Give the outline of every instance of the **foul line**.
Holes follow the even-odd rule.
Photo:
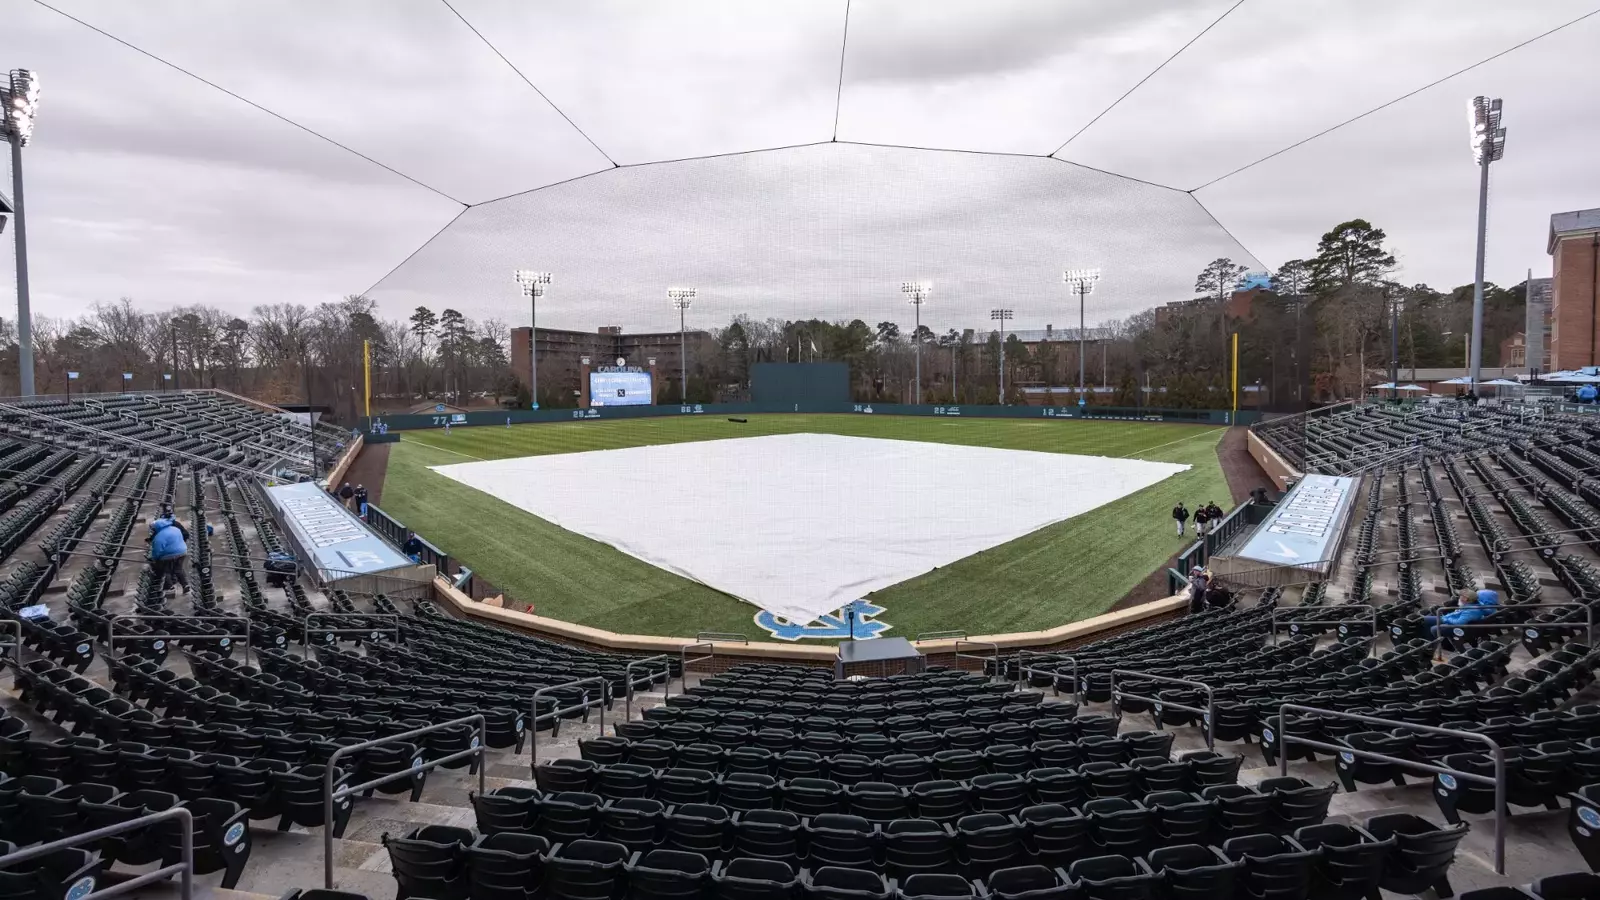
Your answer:
[[[1223,426],[1183,438],[1135,451],[1120,457],[1115,457],[1125,459],[1132,458],[1132,453],[1145,453],[1168,446],[1191,440],[1203,436],[1226,431],[1230,426]]]
[[[427,442],[408,438],[405,442],[418,444],[438,450],[478,461],[489,461],[489,460],[463,453]]]

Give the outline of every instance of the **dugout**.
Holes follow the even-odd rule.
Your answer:
[[[751,400],[757,404],[838,404],[851,402],[849,364],[838,362],[813,362],[809,363],[756,363],[751,370]]]

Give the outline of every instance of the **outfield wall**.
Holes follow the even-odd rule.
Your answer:
[[[769,414],[829,414],[959,418],[1045,419],[1089,419],[1225,426],[1253,424],[1261,415],[1255,411],[1146,409],[1090,406],[1081,409],[1075,406],[882,404],[866,403],[747,403],[635,406],[550,410],[504,410],[416,415],[374,416],[372,422],[382,422],[392,431],[441,428],[447,425],[471,427],[476,426],[670,417],[731,416]]]

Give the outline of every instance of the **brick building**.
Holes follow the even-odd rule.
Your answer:
[[[1551,216],[1547,250],[1553,258],[1549,370],[1565,370],[1600,364],[1600,208],[1559,213]]]
[[[1253,302],[1269,292],[1259,287],[1251,287],[1232,292],[1223,307],[1223,312],[1228,318],[1239,319],[1249,319],[1253,317]],[[1216,297],[1201,297],[1190,300],[1173,301],[1156,308],[1156,323],[1161,326],[1172,316],[1217,308],[1218,303]]]
[[[655,360],[656,388],[668,380],[676,381],[680,368],[680,336],[678,332],[625,334],[620,326],[605,326],[594,332],[541,328],[537,330],[537,353],[541,394],[558,391],[564,396],[583,388],[583,359],[587,357],[593,366],[612,365],[621,357],[629,365],[649,368],[651,358]],[[519,327],[510,331],[510,363],[512,371],[522,384],[529,384],[529,328]],[[718,349],[715,339],[705,331],[688,331],[685,336],[689,361],[689,376],[694,378],[697,359],[711,359]]]

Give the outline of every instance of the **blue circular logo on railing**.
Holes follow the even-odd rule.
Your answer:
[[[1355,761],[1355,757],[1353,753],[1347,752],[1340,752],[1339,757],[1340,761],[1345,764],[1353,764]]]
[[[515,725],[515,730],[519,732],[525,730],[525,719],[519,716],[516,720]]]
[[[1600,829],[1600,811],[1588,806],[1577,806],[1577,815],[1580,821],[1585,825],[1591,828]]]
[[[275,635],[275,639],[274,643],[279,646],[283,646],[286,642],[286,635]]]
[[[478,737],[474,736],[471,740],[469,745],[470,749],[477,749],[480,745],[480,741]]]
[[[1441,786],[1447,789],[1452,790],[1457,789],[1458,785],[1457,779],[1452,775],[1444,773],[1440,773],[1437,777]]]
[[[424,764],[423,757],[414,757],[411,763],[411,770],[418,770],[422,768]]]
[[[82,900],[94,891],[96,884],[95,878],[91,876],[85,876],[72,884],[64,895],[65,900]]]
[[[224,637],[220,639],[219,643],[221,647],[226,648],[231,647],[231,638]]]
[[[228,829],[224,836],[223,842],[225,846],[232,846],[240,841],[245,834],[245,825],[242,823],[236,823]]]
[[[159,651],[164,650],[166,646],[166,642],[163,640],[156,640],[152,645],[154,650]]]
[[[1164,707],[1162,703],[1158,701],[1153,704],[1154,711],[1158,713],[1163,711]]]
[[[1538,629],[1533,628],[1529,628],[1525,630],[1525,636],[1531,639],[1536,639],[1539,635]]]
[[[370,640],[375,642],[375,641],[379,640],[379,633],[377,630],[373,630],[370,634]]]
[[[76,648],[76,653],[79,655],[86,655],[90,649],[90,644],[86,643],[80,643]]]
[[[1264,728],[1262,732],[1262,739],[1266,742],[1273,742],[1276,738],[1274,731],[1270,728]]]
[[[1460,628],[1453,628],[1452,631],[1453,635],[1457,637],[1464,637],[1464,630]]]

